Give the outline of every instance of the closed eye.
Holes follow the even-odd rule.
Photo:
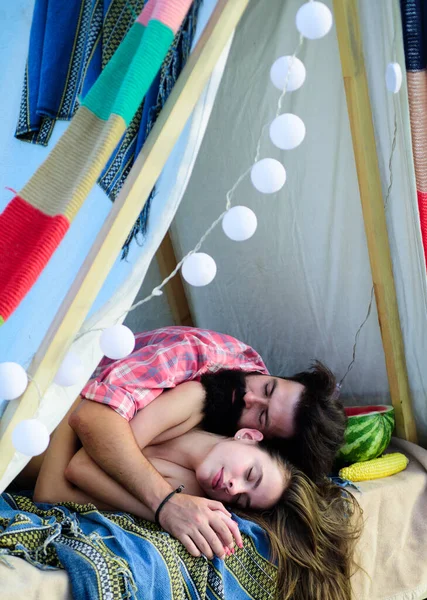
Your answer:
[[[252,467],[248,470],[246,478],[249,483],[251,479],[250,478],[253,471],[253,467]]]
[[[265,428],[268,426],[269,420],[268,413],[268,409],[264,409],[266,410],[262,410],[259,414],[259,423],[260,427]]]
[[[277,379],[273,379],[273,380],[268,382],[265,387],[265,393],[267,397],[271,398],[277,386]]]

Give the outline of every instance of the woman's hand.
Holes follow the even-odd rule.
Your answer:
[[[216,554],[222,560],[227,553],[225,547],[234,552],[234,539],[239,547],[243,547],[242,539],[236,522],[231,519],[231,515],[220,502],[209,499],[183,494],[176,494],[165,504],[160,513],[159,520],[163,528],[180,541],[191,555],[196,557],[204,554],[208,559],[212,559]]]

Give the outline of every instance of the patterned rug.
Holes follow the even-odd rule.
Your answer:
[[[275,589],[276,567],[267,560],[268,544],[264,532],[254,523],[235,517],[243,536],[244,547],[224,561],[192,557],[179,542],[155,525],[125,513],[101,513],[92,505],[83,506],[69,503],[59,506],[35,505],[29,497],[4,493],[0,498],[0,560],[7,562],[7,555],[20,557],[42,569],[62,568],[68,571],[74,597],[80,600],[120,600],[124,598],[169,600],[208,599],[214,600],[273,599]]]

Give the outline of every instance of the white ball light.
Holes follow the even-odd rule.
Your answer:
[[[302,5],[298,11],[296,17],[296,26],[299,32],[305,37],[312,40],[319,39],[325,36],[331,29],[333,22],[332,14],[329,8],[324,3],[317,1],[311,1]]]
[[[286,86],[286,92],[291,92],[300,88],[304,83],[306,76],[306,70],[304,65],[300,59],[290,56],[282,56],[275,61],[272,66],[270,72],[270,77],[274,86],[281,91],[284,91]]]
[[[197,287],[208,285],[215,277],[217,269],[214,259],[209,255],[205,253],[194,253],[187,257],[182,266],[182,277],[190,284]]]
[[[80,358],[74,352],[69,352],[65,357],[55,376],[54,381],[56,384],[64,387],[68,387],[77,383],[82,376],[84,371],[84,367]]]
[[[49,443],[49,434],[45,425],[36,419],[30,419],[21,421],[17,424],[12,433],[12,443],[16,450],[27,456],[37,456],[45,451]]]
[[[386,69],[386,73],[385,77],[386,81],[386,86],[388,90],[393,93],[397,93],[400,89],[402,84],[402,71],[399,63],[389,63]]]
[[[251,170],[251,181],[255,188],[262,193],[269,194],[275,193],[281,189],[285,183],[286,179],[286,171],[283,165],[278,160],[270,158],[265,158],[254,164]]]
[[[225,234],[231,239],[235,241],[244,241],[252,237],[257,227],[257,218],[254,212],[246,206],[235,206],[228,210],[223,219],[222,226]]]
[[[112,359],[121,359],[131,354],[135,346],[135,338],[133,332],[128,327],[118,324],[104,330],[101,335],[100,340],[100,347],[105,356]]]
[[[17,398],[23,394],[28,384],[28,378],[26,373],[22,366],[14,362],[5,362],[0,364],[0,399],[8,400],[12,400]]]
[[[300,145],[304,139],[306,132],[305,125],[301,118],[294,114],[290,113],[285,113],[275,118],[271,124],[269,132],[272,143],[279,148],[285,150],[293,149]]]

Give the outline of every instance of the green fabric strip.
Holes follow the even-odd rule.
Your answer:
[[[135,53],[131,63],[128,67],[125,79],[117,95],[116,100],[112,109],[112,113],[121,116],[128,126],[131,121],[161,66],[162,63],[174,39],[174,34],[172,30],[159,21],[155,20],[151,20],[145,30],[144,35],[140,42],[138,49]]]
[[[145,28],[141,23],[135,22],[124,39],[86,96],[82,105],[85,106],[99,118],[103,120],[108,120],[126,74],[132,63],[133,58],[137,52],[144,34]]]

